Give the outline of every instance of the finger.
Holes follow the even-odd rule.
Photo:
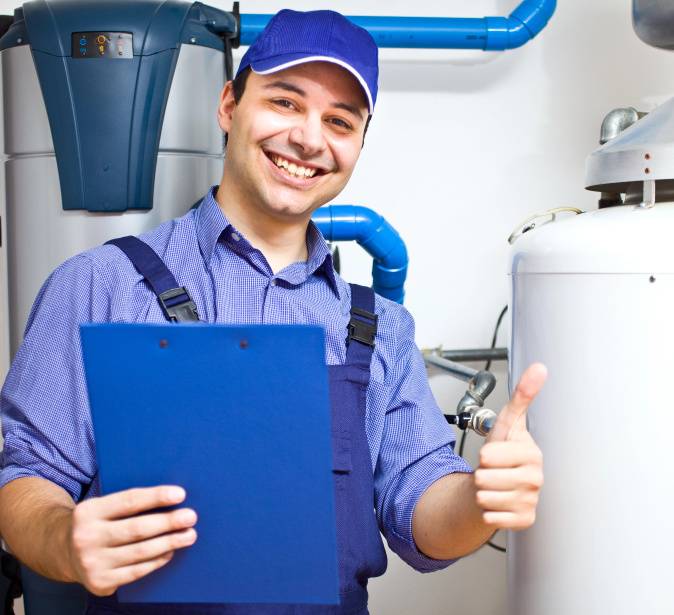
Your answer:
[[[526,491],[539,491],[543,484],[543,471],[538,467],[526,467],[503,469],[477,469],[474,475],[474,484],[478,490],[505,491],[513,491],[517,490]]]
[[[107,526],[107,536],[106,545],[111,547],[125,545],[149,539],[170,532],[177,531],[194,526],[197,521],[196,512],[190,509],[180,509],[169,512],[141,515],[110,522]]]
[[[92,593],[99,596],[105,596],[110,595],[116,591],[119,587],[137,580],[147,575],[168,563],[173,557],[173,551],[165,553],[154,559],[137,564],[116,569],[105,574],[90,580],[86,584],[86,588]]]
[[[514,492],[510,491],[500,491],[480,490],[476,492],[476,499],[478,506],[486,511],[513,512],[517,512],[519,504],[519,502]]]
[[[523,530],[529,527],[535,522],[535,509],[526,513],[522,513],[495,511],[485,511],[482,515],[483,522],[488,526],[497,529]]]
[[[174,505],[184,501],[186,494],[181,487],[164,485],[155,487],[130,489],[90,500],[95,508],[98,516],[105,519],[117,519],[127,517],[156,508]]]
[[[109,562],[110,568],[121,568],[156,559],[166,553],[190,546],[197,540],[197,533],[192,527],[178,532],[174,532],[150,539],[114,548],[109,551]]]
[[[523,439],[517,442],[508,441],[504,442],[489,442],[482,447],[479,454],[479,466],[483,468],[513,468],[525,465],[542,465],[542,452],[528,433],[525,433],[526,441]]]
[[[492,430],[489,435],[488,441],[509,440],[519,430],[526,431],[526,412],[530,404],[542,387],[547,377],[547,369],[542,363],[533,363],[524,373],[520,379],[510,400],[501,411]]]

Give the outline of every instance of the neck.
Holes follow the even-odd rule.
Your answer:
[[[215,200],[234,227],[242,233],[253,247],[261,251],[275,274],[292,263],[309,259],[306,241],[306,235],[309,219],[295,220],[289,220],[266,213],[262,213],[254,208],[241,205],[240,201],[229,194],[223,182],[216,193]]]

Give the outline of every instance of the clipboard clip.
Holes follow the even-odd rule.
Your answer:
[[[351,319],[348,326],[348,336],[346,340],[347,348],[351,340],[355,340],[374,348],[375,346],[374,342],[377,330],[378,316],[361,309],[355,308],[351,308]]]

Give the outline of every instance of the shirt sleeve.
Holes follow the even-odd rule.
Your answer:
[[[386,346],[396,349],[388,363],[381,393],[387,397],[380,449],[375,468],[375,503],[379,526],[391,549],[416,570],[423,572],[429,572],[447,567],[456,560],[435,560],[426,556],[417,549],[412,534],[412,515],[419,498],[432,483],[444,476],[455,472],[470,473],[472,469],[462,458],[454,454],[455,437],[438,406],[431,392],[423,359],[414,341],[415,328],[413,319],[403,307],[398,310],[393,331],[383,335],[394,335],[396,340],[387,340]]]
[[[86,322],[104,322],[109,312],[109,292],[87,255],[80,255],[68,261],[55,270],[42,287],[31,311],[22,344],[13,362],[0,394],[4,447],[0,457],[0,487],[15,479],[23,477],[43,477],[62,487],[77,501],[84,487],[90,484],[96,473],[94,442],[81,351],[79,324]]]

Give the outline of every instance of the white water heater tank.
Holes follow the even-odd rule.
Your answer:
[[[674,610],[671,593],[674,529],[669,515],[674,503],[674,412],[670,387],[674,379],[674,203],[662,202],[649,207],[622,205],[564,218],[523,233],[513,244],[510,311],[510,382],[512,388],[528,365],[537,360],[547,365],[550,376],[529,411],[529,429],[544,454],[545,483],[541,491],[537,520],[529,530],[511,533],[508,539],[508,615],[598,615],[671,614]]]

